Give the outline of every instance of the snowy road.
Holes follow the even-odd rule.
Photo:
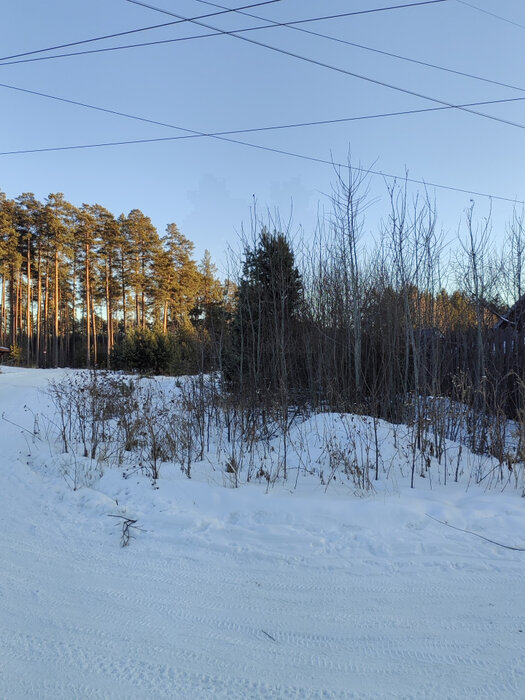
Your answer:
[[[0,432],[0,698],[8,698],[414,698],[525,698],[525,554],[504,549],[435,523],[425,516],[427,512],[523,547],[525,501],[513,493],[466,493],[464,487],[408,491],[403,487],[396,495],[357,499],[313,488],[304,494],[276,490],[267,495],[256,485],[234,490],[167,472],[155,491],[144,477],[126,480],[110,470],[94,488],[72,492],[53,472],[49,452],[46,460],[18,429],[2,420]],[[43,383],[46,373],[23,371],[0,374],[0,406],[20,425],[31,425],[23,404],[42,402],[32,387]],[[108,514],[127,512],[143,529],[127,548],[119,548],[119,529]]]

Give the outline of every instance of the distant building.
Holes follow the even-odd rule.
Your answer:
[[[511,328],[516,329],[523,329],[525,326],[525,294],[503,315],[498,315],[499,319],[494,326],[495,331],[496,330]]]

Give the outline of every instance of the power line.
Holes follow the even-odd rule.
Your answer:
[[[223,33],[254,45],[324,68],[380,86],[442,105],[470,113],[497,122],[502,123],[525,130],[525,125],[469,108],[459,107],[447,101],[436,98],[383,81],[359,74],[294,52],[270,45],[255,39],[244,36],[234,31],[228,31]],[[139,0],[125,0],[129,2],[181,19],[181,15],[149,5]],[[193,23],[214,31],[221,31],[216,27],[197,20],[192,22]],[[424,4],[432,4],[438,0],[432,0]]]
[[[519,23],[479,7],[464,0],[455,0],[459,3],[469,7],[480,12],[520,28],[525,29],[525,25]]]
[[[0,152],[0,156],[31,154],[50,152],[130,145],[166,142],[199,138],[219,138],[224,136],[266,132],[324,125],[331,125],[363,120],[385,118],[431,112],[449,109],[447,106],[430,108],[407,110],[403,111],[324,120],[278,125],[264,126],[214,132],[198,132],[174,125],[170,128],[191,132],[184,135],[168,137],[147,138],[86,144],[80,144],[65,146],[32,148]],[[483,105],[507,102],[523,101],[525,98],[510,98],[512,99],[495,100],[488,102],[469,103],[469,105]],[[233,139],[221,139],[237,144],[258,147],[254,144],[249,144]],[[272,147],[264,147],[266,151],[277,151]],[[305,154],[304,158],[309,159]],[[162,126],[171,126],[166,124]]]
[[[340,68],[330,66],[306,57],[303,57],[281,49],[253,40],[241,36],[237,36],[234,32],[220,32],[227,33],[255,44],[284,54],[299,58],[299,59],[338,71],[352,76],[361,78],[377,84],[385,86],[409,94],[429,100],[441,105],[443,108],[460,109],[489,118],[516,126],[520,128],[525,128],[525,126],[497,118],[483,113],[477,112],[464,105],[456,105],[400,88],[369,78],[355,74]],[[206,136],[203,132],[196,132],[192,130],[185,129],[154,120],[138,117],[113,110],[105,109],[63,98],[59,98],[34,91],[28,90],[7,85],[0,85],[3,87],[9,88],[28,93],[60,100],[64,102],[98,110],[116,115],[140,120],[148,123],[180,129],[197,135]],[[325,160],[287,152],[269,147],[238,141],[217,135],[216,138],[236,143],[250,147],[297,157],[316,162],[323,162],[327,163],[332,162]],[[159,11],[175,16],[179,19],[188,19],[167,11],[161,10]],[[199,21],[194,22],[216,31],[216,28],[205,25]],[[471,194],[476,194],[480,196],[489,196],[481,193],[471,192]],[[129,2],[135,2],[135,4],[145,4],[136,2],[136,0],[126,0]],[[439,184],[426,183],[437,187],[441,187]],[[421,184],[425,184],[424,181],[413,180]],[[502,198],[508,201],[514,201],[507,198]],[[433,2],[423,4],[434,4],[437,0]],[[150,8],[154,10],[159,8]],[[442,187],[447,188],[447,185]]]
[[[366,13],[382,11],[389,9],[414,6],[414,2],[409,5],[400,5],[387,8],[376,8],[375,10],[353,11],[309,18],[287,22],[279,22],[259,18],[267,24],[234,30],[226,30],[216,29],[210,33],[145,42],[81,51],[19,59],[15,57],[0,58],[0,66],[13,65],[63,58],[137,48],[188,41],[216,36],[233,35],[280,27],[290,27],[302,24],[321,21],[345,18]],[[171,23],[165,23],[131,31],[138,32],[184,22],[190,22],[197,23],[196,19],[183,18]],[[92,39],[63,45],[63,47],[98,40],[106,37],[99,37]],[[228,10],[257,18],[259,16],[237,10]],[[49,49],[40,50],[17,55],[22,56],[42,52]],[[449,0],[430,0],[430,4],[447,1]],[[224,6],[216,5],[226,10]]]
[[[344,164],[333,163],[333,161],[295,153],[274,148],[227,138],[223,136],[211,134],[207,134],[177,127],[157,121],[134,116],[108,109],[95,107],[84,103],[77,102],[63,98],[59,98],[41,93],[5,85],[3,87],[20,90],[20,91],[47,97],[65,102],[99,110],[105,112],[138,120],[164,126],[168,126],[172,128],[178,128],[196,136],[208,136],[218,138],[218,139],[261,150],[272,152],[325,164],[334,165],[337,167],[349,167]],[[338,68],[329,66],[308,58],[299,56],[275,47],[270,46],[254,40],[247,40],[252,43],[289,55],[323,66],[357,77],[404,92],[408,94],[412,94],[423,99],[427,99],[442,105],[441,107],[437,108],[423,110],[411,110],[406,113],[421,111],[437,111],[440,109],[465,109],[465,111],[473,111],[473,113],[490,118],[494,118],[493,117],[467,109],[468,105],[457,105],[451,104],[406,90],[402,88],[398,88],[355,74],[349,72]],[[411,178],[407,178],[403,177],[402,179],[407,179],[407,181],[434,187],[472,194],[479,196],[490,197],[510,202],[516,202],[520,203],[519,200],[511,199],[507,197],[500,197],[492,195],[450,186],[437,184]],[[378,171],[371,171],[365,171],[384,177],[400,179],[399,177]],[[220,33],[236,36],[235,32],[223,32],[213,27],[208,27],[202,23],[197,21],[193,23],[200,24]],[[418,3],[421,4],[433,4],[437,2],[447,1],[445,0],[433,0],[432,2]],[[498,121],[505,121],[505,123],[510,123],[521,128],[525,128],[523,125],[516,124],[495,118]],[[167,11],[159,10],[175,16],[182,20],[186,20],[189,18],[183,18]],[[367,115],[371,118],[374,118],[381,115]],[[415,6],[414,2],[407,6]],[[294,125],[284,125],[290,128]],[[136,2],[134,4],[145,4]],[[490,103],[495,103],[499,101],[493,101]],[[128,0],[130,3],[134,0]],[[150,8],[154,10],[159,8]],[[236,37],[240,39],[245,37]],[[305,21],[312,21],[310,20],[302,20]]]
[[[108,39],[115,38],[123,36],[151,30],[185,23],[230,13],[241,12],[244,10],[257,7],[281,2],[283,0],[265,0],[265,1],[254,3],[237,8],[230,8],[222,7],[221,11],[202,15],[189,19],[179,19],[175,21],[114,33],[95,37],[83,40],[56,45],[40,49],[28,51],[8,56],[0,57],[0,61],[5,61],[48,51],[71,47]]]
[[[440,111],[457,108],[518,102],[522,102],[525,98],[510,98],[470,103],[463,105],[444,106],[428,108],[423,108],[361,116],[344,118],[332,120],[321,120],[269,127],[261,127],[222,132],[215,134],[194,130],[164,122],[103,107],[17,86],[0,83],[0,88],[3,88],[89,109],[154,125],[179,130],[191,135],[202,136],[218,137],[224,134],[247,133],[259,131],[326,124],[331,124],[339,122],[353,121],[416,114]],[[163,139],[151,139],[154,141]]]
[[[428,62],[401,55],[361,44],[297,26],[293,23],[286,23],[288,28],[302,33],[321,38],[363,50],[397,59],[430,68],[495,85],[520,91],[525,91],[525,88],[454,69],[449,68]],[[279,23],[249,12],[239,10],[235,13],[245,16],[263,21],[269,22],[280,27]],[[207,0],[194,0],[205,5],[226,9],[223,5]]]
[[[30,58],[18,59],[1,63],[0,66],[8,66],[49,60],[77,56],[89,55],[144,47],[175,43],[223,35],[229,32],[217,31],[217,32],[181,37],[170,39],[151,41],[110,47],[49,55],[51,56],[41,56]],[[255,28],[245,29],[236,31],[250,31],[262,28],[260,26]]]
[[[83,107],[152,124],[163,126],[186,132],[184,136],[154,138],[80,145],[23,150],[0,153],[0,156],[86,149],[91,148],[173,141],[201,137],[213,138],[222,141],[312,162],[343,168],[349,168],[348,164],[336,163],[332,160],[302,154],[231,138],[227,135],[259,132],[341,122],[417,113],[438,111],[448,109],[448,107],[427,108],[396,113],[387,113],[379,115],[368,115],[338,119],[296,123],[297,124],[282,125],[208,133],[202,132],[104,108],[4,84],[0,84],[3,87],[56,100]],[[354,167],[355,170],[394,180],[401,180],[430,187],[463,193],[512,203],[525,204],[520,200],[426,181],[372,170]],[[501,102],[523,101],[525,98],[512,98],[507,100],[495,100],[488,103],[471,103],[474,104],[493,104]]]
[[[307,121],[293,123],[210,132],[204,132],[188,129],[183,127],[103,108],[21,88],[0,84],[0,87],[4,87],[85,107],[152,124],[187,132],[184,136],[146,138],[122,141],[102,142],[90,144],[81,144],[66,146],[25,149],[0,152],[0,156],[92,148],[171,141],[205,137],[214,138],[226,136],[318,126],[349,123],[355,121],[361,121],[434,112],[452,109],[448,107],[435,107],[414,109],[331,119]],[[510,98],[469,103],[456,106],[482,106],[525,101],[525,98]],[[228,139],[234,143],[243,143]]]
[[[109,38],[187,22],[200,23],[196,20],[233,12],[271,23],[270,24],[231,31],[217,30],[213,33],[142,43],[48,56],[44,56],[20,61],[14,60],[0,64],[8,65],[104,52],[184,41],[221,35],[236,35],[240,33],[275,27],[286,27],[312,35],[390,57],[488,83],[524,92],[525,88],[430,63],[349,41],[296,26],[303,23],[345,17],[373,12],[444,2],[449,0],[426,0],[425,2],[405,4],[354,12],[343,13],[289,22],[277,22],[243,11],[249,8],[280,2],[282,0],[269,0],[237,8],[230,8],[205,0],[195,0],[200,3],[221,8],[220,12],[203,15],[193,18],[181,18],[175,21],[93,38],[32,51],[1,58],[0,61],[6,61],[11,58],[29,55],[55,49],[87,43]],[[351,74],[357,77],[417,96],[450,106],[445,102],[362,76]],[[515,126],[521,125],[489,115],[472,111],[474,114]],[[126,1],[161,12],[179,17],[173,13],[133,0]],[[295,56],[320,65],[325,65],[307,58]],[[341,72],[347,72],[332,66],[325,66]],[[280,51],[277,47],[266,46],[271,50]]]
[[[330,160],[284,150],[257,144],[230,139],[216,136],[216,138],[256,149],[274,153],[334,167],[352,170],[393,180],[399,180],[434,188],[482,197],[489,199],[511,203],[525,205],[525,200],[519,200],[515,198],[506,197],[433,182],[421,179],[411,178],[405,175],[395,175],[382,171],[378,171],[354,166],[350,166],[346,163],[340,163]],[[167,140],[175,140],[177,137],[170,138],[158,139],[153,139],[158,141]],[[121,142],[110,145],[123,145],[128,142]],[[69,149],[48,149],[50,150],[67,150]],[[132,143],[139,143],[139,141],[135,141]]]
[[[235,33],[242,33],[280,27],[286,27],[307,34],[367,51],[468,78],[503,87],[523,92],[525,88],[511,84],[405,56],[368,46],[304,28],[296,25],[312,22],[346,17],[389,9],[412,6],[414,3],[370,10],[342,13],[288,22],[277,22],[243,10],[280,1],[282,0],[269,0],[234,9],[206,0],[194,0],[203,4],[220,8],[224,11],[200,16],[190,19],[183,19],[136,29],[69,43],[0,58],[1,65],[13,65],[44,60],[108,52],[185,41]],[[221,30],[211,33],[147,42],[138,43],[77,52],[72,52],[49,56],[45,56],[24,60],[9,60],[21,57],[56,49],[88,43],[110,38],[193,21],[199,19],[233,12],[271,23],[265,25],[239,29],[232,32]],[[446,0],[433,0],[441,2]]]
[[[415,7],[419,6],[436,4],[450,1],[448,0],[420,0],[422,1],[411,3],[407,3],[395,5],[352,12],[351,15],[360,15],[386,11]],[[161,12],[166,14],[170,14],[174,16],[179,16],[166,10],[161,9],[136,0],[125,0],[128,2]],[[195,21],[189,19],[186,21]],[[238,10],[230,10],[235,12]],[[336,18],[336,15],[332,16]]]
[[[275,3],[282,0],[268,0],[237,8],[231,8],[206,0],[194,0],[202,4],[220,8],[220,12],[206,14],[189,19],[179,19],[174,21],[91,38],[12,55],[0,57],[1,65],[14,65],[23,63],[122,50],[211,37],[231,33],[222,30],[209,34],[194,35],[189,37],[180,37],[172,39],[138,43],[78,52],[72,52],[49,56],[41,56],[23,61],[11,60],[18,58],[93,42],[175,25],[229,13],[236,13],[270,23],[261,26],[238,29],[235,33],[241,33],[279,27],[286,27],[307,34],[389,57],[487,83],[520,91],[525,91],[522,87],[431,63],[361,44],[297,26],[300,24],[325,20],[336,19],[368,13],[408,7],[415,4],[393,6],[360,11],[342,13],[288,22],[279,22],[244,11],[247,9]],[[447,0],[434,0],[434,2],[442,2]],[[464,4],[474,7],[465,1]]]

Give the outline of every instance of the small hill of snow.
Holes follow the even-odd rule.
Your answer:
[[[445,485],[438,469],[409,488],[410,474],[395,462],[386,424],[381,424],[381,479],[361,498],[348,481],[327,472],[319,479],[320,423],[305,423],[291,453],[289,478],[269,488],[263,478],[232,489],[231,477],[217,461],[195,465],[189,480],[176,465],[164,464],[157,482],[133,469],[106,468],[87,485],[74,491],[63,476],[64,457],[51,443],[51,424],[41,419],[54,413],[48,396],[40,390],[67,372],[2,368],[0,379],[0,698],[27,698],[161,698],[208,699],[355,698],[364,699],[525,698],[525,552],[509,549],[439,523],[436,519],[503,544],[525,549],[525,502],[519,489],[486,489],[465,479]],[[119,546],[125,517],[135,521],[128,547]],[[466,474],[475,457],[465,449],[458,453]],[[313,464],[311,475],[296,470],[307,462]],[[341,439],[334,416],[329,428]]]

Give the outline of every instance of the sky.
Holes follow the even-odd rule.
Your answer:
[[[226,272],[228,247],[238,251],[242,229],[249,232],[254,208],[262,220],[278,213],[284,226],[310,240],[319,217],[328,217],[335,174],[331,162],[352,164],[382,173],[470,191],[461,192],[428,186],[436,201],[440,224],[447,239],[454,239],[472,199],[480,222],[491,211],[494,241],[501,241],[514,204],[496,198],[525,200],[525,79],[524,74],[525,4],[520,0],[443,0],[419,5],[417,0],[279,0],[246,10],[264,21],[231,12],[199,20],[224,32],[266,26],[240,35],[201,36],[213,31],[188,22],[56,50],[9,58],[16,55],[177,20],[153,7],[191,19],[221,10],[202,0],[149,0],[148,7],[126,0],[90,0],[89,4],[64,0],[19,0],[3,5],[0,32],[0,188],[11,198],[30,191],[43,200],[50,192],[62,192],[72,204],[98,203],[118,215],[137,207],[150,217],[161,235],[172,221],[194,243],[197,260],[209,249],[222,274]],[[472,108],[505,121],[501,122],[455,109],[347,121],[227,136],[252,146],[201,136],[176,140],[172,137],[352,118],[442,106],[518,98],[524,100]],[[370,207],[363,231],[367,239],[377,239],[380,222],[388,215],[386,179],[378,174],[370,177]],[[289,27],[268,25],[352,12],[361,14],[302,23],[295,27],[333,37],[319,37]],[[495,84],[384,55],[370,48],[506,84]],[[53,55],[157,41],[168,43],[46,59]],[[160,141],[29,153],[10,152],[153,139]],[[229,9],[253,5],[258,0],[216,0]],[[318,162],[255,147],[261,146],[328,162]],[[424,190],[424,184],[409,185],[411,197]],[[71,101],[51,99],[36,92]]]

